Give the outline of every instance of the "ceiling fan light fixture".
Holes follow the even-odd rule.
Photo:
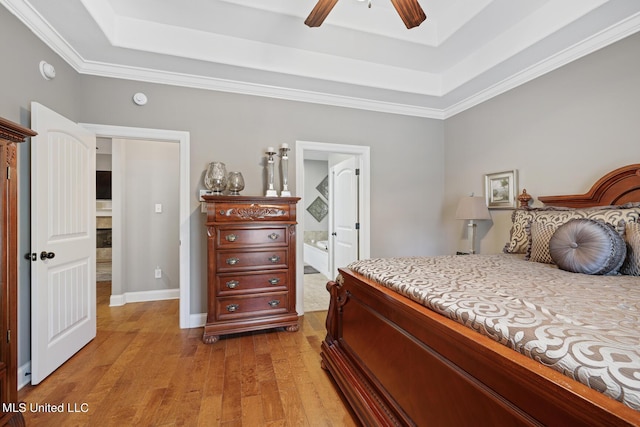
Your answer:
[[[304,23],[310,27],[319,27],[323,22],[337,2],[339,0],[319,0],[307,18]]]
[[[417,0],[390,0],[408,30],[419,25],[426,19],[426,15]],[[338,0],[318,0],[314,8],[304,22],[308,27],[319,27],[324,21]],[[368,7],[371,8],[371,0],[368,0]],[[360,1],[367,1],[365,0],[357,0]]]

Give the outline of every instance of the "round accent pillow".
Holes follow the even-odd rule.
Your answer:
[[[599,221],[588,219],[573,219],[558,227],[549,242],[549,249],[551,257],[557,266],[564,270],[579,273],[599,275],[616,274],[624,261],[626,254],[626,246],[623,239],[611,225]]]

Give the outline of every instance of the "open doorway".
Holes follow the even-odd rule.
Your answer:
[[[179,298],[179,145],[171,142],[136,139],[118,139],[98,138],[96,160],[96,280],[100,287],[108,286],[110,290],[110,306],[120,306],[128,303]]]
[[[334,280],[336,269],[343,266],[334,263],[335,226],[333,221],[340,212],[332,211],[343,209],[342,203],[331,203],[333,195],[329,190],[331,167],[347,159],[351,159],[358,170],[357,189],[358,199],[356,208],[358,217],[359,228],[356,241],[358,258],[368,258],[370,251],[370,209],[369,205],[370,195],[370,148],[363,146],[297,141],[295,146],[296,164],[296,193],[301,199],[298,205],[299,216],[297,237],[297,267],[296,278],[297,312],[302,315],[305,311],[305,302],[306,282],[315,289],[320,283],[321,287],[319,291],[323,296],[326,291],[321,283],[329,279]],[[319,271],[319,276],[314,273],[304,275],[305,265],[313,263],[318,262],[314,269]],[[307,252],[307,261],[320,260],[305,263],[305,245]]]
[[[308,154],[303,163],[304,188],[297,193],[304,196],[298,209],[298,235],[303,241],[303,258],[297,262],[303,262],[304,268],[303,284],[304,294],[303,303],[305,312],[328,310],[329,296],[325,288],[330,276],[330,259],[329,232],[330,217],[329,212],[329,181],[330,175],[328,153],[313,152]]]
[[[112,292],[112,288],[113,216],[112,203],[113,199],[112,182],[112,147],[111,140],[107,138],[96,138],[96,262],[96,296],[97,304],[109,305]],[[97,310],[97,315],[101,312]]]
[[[179,144],[179,231],[179,279],[180,317],[179,322],[181,328],[201,327],[198,316],[191,316],[190,311],[190,219],[189,221],[191,198],[189,183],[190,175],[190,137],[189,132],[157,129],[137,128],[95,124],[82,124],[82,126],[92,131],[99,138],[155,141]],[[112,275],[120,274],[116,268],[112,268]],[[119,174],[114,173],[112,177],[116,180]],[[118,228],[118,224],[114,224],[114,229]],[[122,184],[113,183],[114,186]],[[123,261],[119,261],[121,266]]]

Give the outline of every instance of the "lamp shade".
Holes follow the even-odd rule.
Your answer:
[[[491,219],[489,211],[484,198],[479,196],[470,196],[461,198],[458,204],[456,212],[456,219],[471,220],[487,220]]]

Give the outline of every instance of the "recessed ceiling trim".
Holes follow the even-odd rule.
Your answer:
[[[553,34],[568,24],[585,15],[609,0],[563,0],[563,8],[548,3],[541,7],[493,40],[486,44],[450,69],[445,72],[443,78],[443,96],[506,60],[529,48],[545,38]]]
[[[389,0],[372,1],[373,6],[369,9],[366,2],[362,1],[349,0],[338,2],[323,25],[359,31],[383,36],[428,46],[436,46],[441,42],[439,32],[439,14],[432,14],[430,8],[426,10],[429,20],[429,24],[413,28],[408,31]],[[220,0],[227,3],[293,16],[303,22],[315,5],[318,0]],[[476,2],[490,2],[495,0],[471,0],[472,8],[476,9]],[[322,31],[317,28],[309,31]]]
[[[458,3],[450,4],[448,8],[442,11],[438,11],[439,17],[436,23],[437,41],[438,46],[443,43],[457,31],[479,13],[495,0],[477,0],[473,2],[464,4]],[[429,10],[427,10],[428,19],[431,19]],[[464,18],[460,19],[461,15]]]
[[[229,80],[146,69],[141,68],[86,61],[78,72],[82,74],[130,80],[192,88],[267,97],[286,100],[327,105],[426,118],[443,119],[443,111],[439,109],[353,97],[280,87]]]
[[[249,68],[256,70],[274,72],[390,90],[436,96],[441,96],[442,81],[440,76],[432,73],[298,49],[184,28],[128,18],[117,18],[117,37],[111,40],[112,44],[118,47],[210,62]]]
[[[443,115],[445,119],[453,116],[512,89],[550,72],[578,59],[640,31],[640,12],[615,25],[589,38],[518,73],[443,110]]]

